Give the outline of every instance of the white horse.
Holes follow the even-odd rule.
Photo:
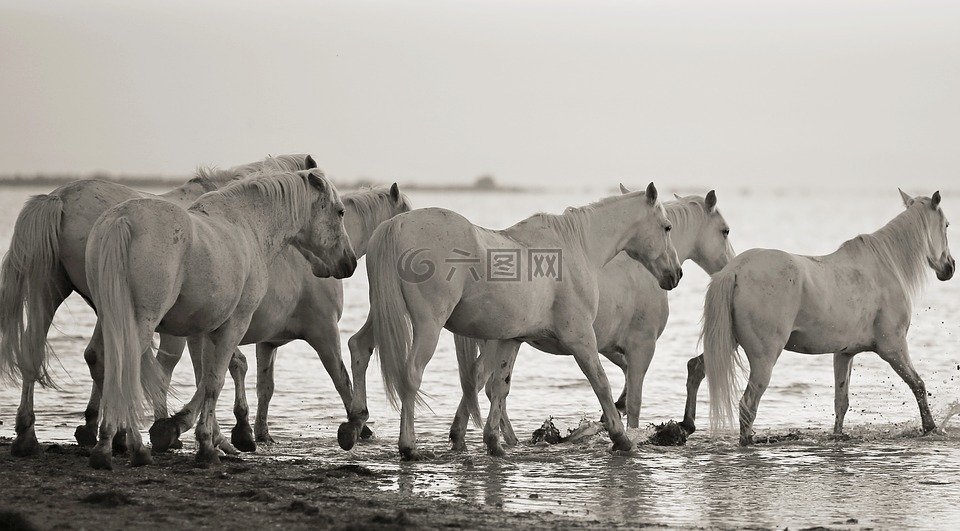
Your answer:
[[[338,323],[343,309],[343,289],[341,279],[319,278],[312,274],[309,262],[294,247],[289,247],[278,256],[269,269],[269,287],[253,316],[240,344],[257,343],[257,388],[258,404],[254,431],[250,428],[244,381],[247,363],[238,349],[229,367],[236,389],[234,413],[238,422],[232,432],[231,441],[236,448],[245,451],[255,451],[257,442],[272,442],[267,423],[269,405],[274,389],[274,365],[277,349],[292,340],[303,339],[316,351],[347,409],[353,396],[349,373],[342,363]],[[343,201],[345,208],[344,225],[357,258],[365,254],[368,240],[380,223],[410,209],[410,201],[395,183],[389,187],[381,187],[344,194]],[[170,447],[176,447],[179,434],[193,426],[198,412],[199,403],[188,404],[170,420],[164,400],[155,411],[156,422],[150,432],[154,452],[163,451]],[[158,359],[165,372],[167,386],[174,369],[181,357],[181,351],[176,353],[158,352]],[[201,337],[192,337],[188,341],[196,375],[200,375]],[[367,429],[362,437],[372,436]]]
[[[618,411],[626,411],[628,428],[638,428],[643,381],[655,351],[657,341],[664,329],[669,316],[668,296],[648,270],[621,252],[602,268],[599,278],[599,305],[593,325],[599,351],[624,371],[625,387],[616,404]],[[712,190],[704,197],[694,196],[678,197],[676,201],[664,203],[667,216],[673,227],[671,237],[681,264],[690,258],[710,275],[722,269],[735,255],[729,240],[729,226],[718,210],[716,193]],[[498,341],[480,341],[458,337],[456,344],[464,395],[451,426],[450,436],[454,449],[462,450],[466,448],[464,436],[470,412],[479,423],[479,410],[475,399],[471,401],[468,397],[477,395],[476,387],[482,382],[487,382],[489,392],[493,367],[484,363],[484,352],[495,352]],[[502,415],[502,432],[505,442],[512,445],[518,442],[503,406]],[[480,359],[475,359],[476,346],[480,348]],[[547,351],[554,354],[564,354],[558,351]],[[623,194],[630,192],[622,187]]]
[[[403,459],[419,459],[414,430],[414,407],[425,366],[434,354],[440,330],[445,327],[456,334],[486,339],[500,339],[513,350],[524,341],[573,354],[591,384],[607,416],[607,427],[617,451],[632,448],[613,403],[608,383],[599,362],[593,328],[599,296],[598,278],[601,268],[622,250],[645,265],[657,278],[662,288],[673,289],[683,275],[670,236],[671,227],[651,182],[646,191],[608,198],[582,208],[570,208],[561,215],[538,214],[499,232],[478,227],[454,212],[436,208],[416,210],[396,217],[380,226],[369,243],[368,270],[371,310],[366,323],[349,342],[354,372],[355,393],[348,422],[340,426],[340,446],[351,448],[367,416],[364,374],[374,347],[378,346],[387,396],[395,406],[402,402],[399,447]],[[489,452],[503,454],[496,431],[484,430]],[[494,398],[487,427],[499,425],[498,401]],[[512,360],[504,360],[498,383],[509,377]],[[449,264],[444,274],[437,274],[436,264],[443,259]],[[418,255],[425,270],[412,266]]]
[[[316,276],[349,277],[357,261],[343,226],[344,207],[335,188],[317,169],[296,173],[270,173],[203,195],[186,210],[169,202],[150,198],[129,200],[103,213],[91,229],[86,250],[87,279],[102,331],[104,344],[104,373],[100,438],[89,459],[93,468],[112,468],[111,441],[118,426],[129,427],[127,442],[133,467],[151,462],[150,452],[142,444],[138,428],[142,411],[164,397],[163,376],[150,348],[154,330],[182,337],[203,335],[205,344],[201,364],[202,372],[196,394],[202,397],[200,419],[195,431],[198,444],[197,460],[203,464],[220,462],[212,440],[216,427],[215,408],[229,362],[268,287],[268,269],[279,254],[291,244],[304,254]]]
[[[62,186],[47,194],[33,196],[25,204],[16,221],[9,250],[4,257],[0,277],[0,377],[10,381],[22,380],[22,394],[16,422],[16,438],[10,450],[14,456],[36,455],[41,450],[34,431],[35,419],[33,401],[35,383],[45,387],[55,386],[48,372],[48,352],[53,353],[46,345],[47,334],[58,307],[74,290],[92,305],[86,277],[85,256],[87,239],[92,225],[104,211],[129,199],[145,197],[164,199],[185,208],[203,194],[262,170],[265,164],[291,171],[316,168],[316,164],[309,155],[283,155],[224,170],[199,169],[195,178],[159,196],[135,190],[121,184],[97,180],[77,180]],[[95,384],[85,414],[86,424],[77,429],[77,441],[82,444],[95,445],[99,413],[100,390]],[[100,359],[100,341],[96,332],[84,355],[93,376],[104,371]],[[161,334],[161,352],[181,352],[184,346],[184,339]]]
[[[740,363],[737,347],[741,345],[749,363],[748,385],[740,402],[740,445],[752,444],[752,429],[759,402],[769,382],[774,365],[783,349],[806,354],[835,353],[835,372],[837,379],[836,430],[839,434],[848,405],[846,394],[853,355],[865,351],[875,351],[906,382],[917,399],[924,433],[936,428],[928,406],[924,383],[910,361],[906,335],[911,322],[912,302],[923,284],[925,264],[933,269],[941,282],[952,278],[956,264],[949,250],[946,230],[949,225],[940,206],[941,195],[913,198],[900,191],[906,210],[875,232],[846,241],[836,252],[825,256],[800,256],[776,250],[755,249],[742,253],[712,279],[706,297],[702,335],[705,367],[710,391],[711,425],[715,430],[732,421],[736,378],[735,363]]]

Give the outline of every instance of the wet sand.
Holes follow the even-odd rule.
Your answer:
[[[10,455],[11,439],[3,438],[0,444],[0,529],[117,529],[134,527],[148,529],[220,528],[225,529],[387,529],[404,528],[429,529],[452,528],[485,529],[523,528],[544,529],[607,529],[617,524],[541,513],[511,513],[497,507],[438,500],[378,488],[377,473],[359,465],[326,467],[314,460],[224,457],[219,467],[197,468],[190,453],[154,455],[154,465],[131,469],[125,456],[116,456],[114,471],[95,471],[88,466],[89,450],[73,445],[44,445],[44,453],[34,458],[15,458]]]

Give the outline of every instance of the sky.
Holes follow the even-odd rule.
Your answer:
[[[668,187],[901,187],[929,195],[931,188],[960,188],[960,2],[921,0],[610,1],[600,0],[441,0],[315,2],[284,0],[168,0],[164,2],[0,0],[0,174],[85,173],[187,175],[200,165],[231,166],[279,153],[310,152],[333,179],[466,184],[487,173],[502,184],[574,189],[653,181]]]

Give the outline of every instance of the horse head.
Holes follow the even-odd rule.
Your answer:
[[[729,241],[730,228],[726,221],[717,208],[717,197],[714,190],[710,190],[703,198],[695,196],[688,199],[696,206],[692,208],[701,208],[703,216],[700,225],[693,235],[696,239],[693,241],[690,258],[710,275],[714,274],[724,268],[736,255]],[[677,198],[686,202],[688,198]]]
[[[292,243],[311,264],[313,274],[318,277],[346,278],[353,274],[357,264],[357,258],[345,229],[343,221],[345,212],[344,205],[336,189],[319,169],[311,169],[298,172],[303,179],[310,196],[310,219],[295,237]]]
[[[681,264],[671,239],[672,226],[662,205],[658,200],[658,192],[652,181],[646,189],[642,208],[638,217],[637,230],[627,243],[624,250],[630,258],[639,262],[654,275],[662,289],[670,290],[677,286],[682,276]],[[621,190],[625,195],[630,192],[621,184]]]
[[[939,190],[930,197],[920,197],[912,198],[901,190],[899,190],[905,206],[909,208],[919,208],[926,225],[928,237],[927,254],[927,260],[929,265],[936,273],[938,280],[945,281],[951,279],[956,269],[955,260],[950,253],[947,235],[949,224],[940,206],[941,196]]]
[[[344,195],[343,200],[346,207],[345,226],[357,256],[363,256],[366,252],[366,246],[375,229],[383,222],[397,215],[410,211],[412,207],[408,197],[400,191],[399,186],[395,183],[388,187],[381,186]]]

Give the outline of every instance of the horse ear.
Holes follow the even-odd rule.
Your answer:
[[[390,197],[392,201],[396,204],[400,204],[400,191],[397,183],[396,182],[391,185],[390,190]]]
[[[913,204],[914,200],[914,199],[900,189],[898,187],[898,190],[900,194],[905,206],[909,207]]]
[[[938,207],[941,201],[941,196],[939,191],[937,191],[933,194],[932,199],[932,208],[935,209]]]
[[[306,178],[308,184],[315,187],[321,191],[324,191],[326,186],[323,173],[318,171],[310,171],[307,175],[307,180]]]
[[[305,160],[305,169],[314,169],[318,168],[317,164],[311,155],[307,154]]]
[[[705,205],[708,212],[712,212],[716,209],[717,199],[715,190],[710,190],[705,197]]]
[[[648,201],[651,205],[656,203],[658,196],[658,192],[653,182],[650,182],[646,189],[646,194]]]
[[[627,194],[631,192],[628,188],[626,188],[621,182],[619,186],[622,194]]]
[[[673,193],[674,197],[676,200],[680,200],[682,199],[680,195],[676,193]]]

